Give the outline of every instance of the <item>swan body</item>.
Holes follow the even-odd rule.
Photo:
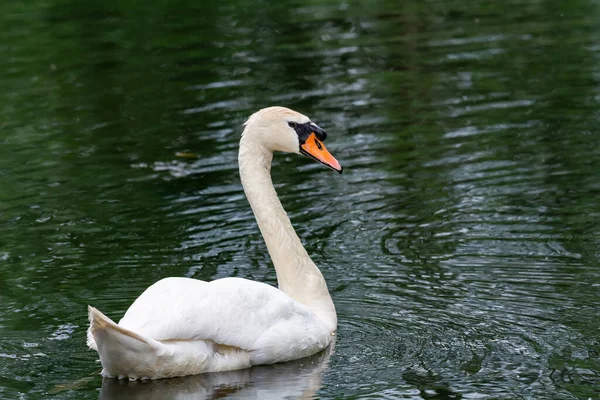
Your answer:
[[[322,275],[303,247],[278,199],[270,177],[271,163],[274,151],[301,153],[341,173],[341,166],[322,144],[327,134],[305,116],[283,107],[270,107],[257,112],[248,119],[240,142],[239,161],[241,181],[276,270],[278,288],[260,282],[234,277],[207,282],[194,279],[173,277],[160,280],[145,290],[135,301],[117,324],[93,307],[88,306],[89,325],[87,345],[99,353],[103,376],[134,379],[154,379],[240,369],[256,365],[288,361],[312,355],[326,348],[332,341],[337,325],[335,308]]]

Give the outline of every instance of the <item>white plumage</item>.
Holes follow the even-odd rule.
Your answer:
[[[117,325],[94,307],[89,307],[88,345],[99,352],[104,376],[134,379],[153,379],[239,369],[257,365],[293,360],[314,354],[330,345],[337,325],[335,309],[323,277],[304,249],[277,197],[270,178],[270,168],[273,151],[304,153],[341,172],[341,168],[314,134],[308,140],[297,125],[320,131],[307,117],[283,107],[270,107],[253,114],[246,123],[240,146],[239,160],[242,183],[277,272],[279,289],[263,283],[240,278],[226,278],[208,282],[186,278],[166,278],[152,285],[137,298]],[[314,146],[306,146],[314,140]]]

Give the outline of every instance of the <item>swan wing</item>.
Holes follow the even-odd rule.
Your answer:
[[[211,341],[218,345],[238,348],[252,353],[251,360],[253,364],[278,362],[311,355],[326,347],[331,340],[330,334],[311,309],[290,298],[287,294],[267,284],[240,278],[224,278],[209,282],[186,278],[166,278],[149,287],[131,306],[121,320],[119,326],[160,341]]]

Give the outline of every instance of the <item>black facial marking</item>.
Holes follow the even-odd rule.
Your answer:
[[[291,121],[287,124],[295,130],[299,138],[300,144],[304,144],[313,131],[318,140],[324,141],[327,136],[327,132],[312,122],[308,122],[303,124],[299,124],[295,122]],[[320,149],[321,147],[317,140],[317,145]]]

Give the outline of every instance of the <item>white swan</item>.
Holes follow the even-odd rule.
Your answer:
[[[263,283],[239,278],[224,278],[209,282],[186,278],[164,278],[146,289],[135,301],[117,325],[94,307],[88,307],[90,326],[88,330],[88,346],[98,352],[103,367],[102,376],[135,379],[155,379],[246,368],[251,366],[293,360],[314,354],[330,345],[336,330],[337,315],[323,276],[306,252],[276,194],[270,175],[273,152],[278,151],[303,154],[341,173],[343,169],[322,143],[327,134],[304,115],[283,107],[269,107],[254,113],[246,122],[240,143],[239,162],[241,181],[276,270],[279,289]]]

